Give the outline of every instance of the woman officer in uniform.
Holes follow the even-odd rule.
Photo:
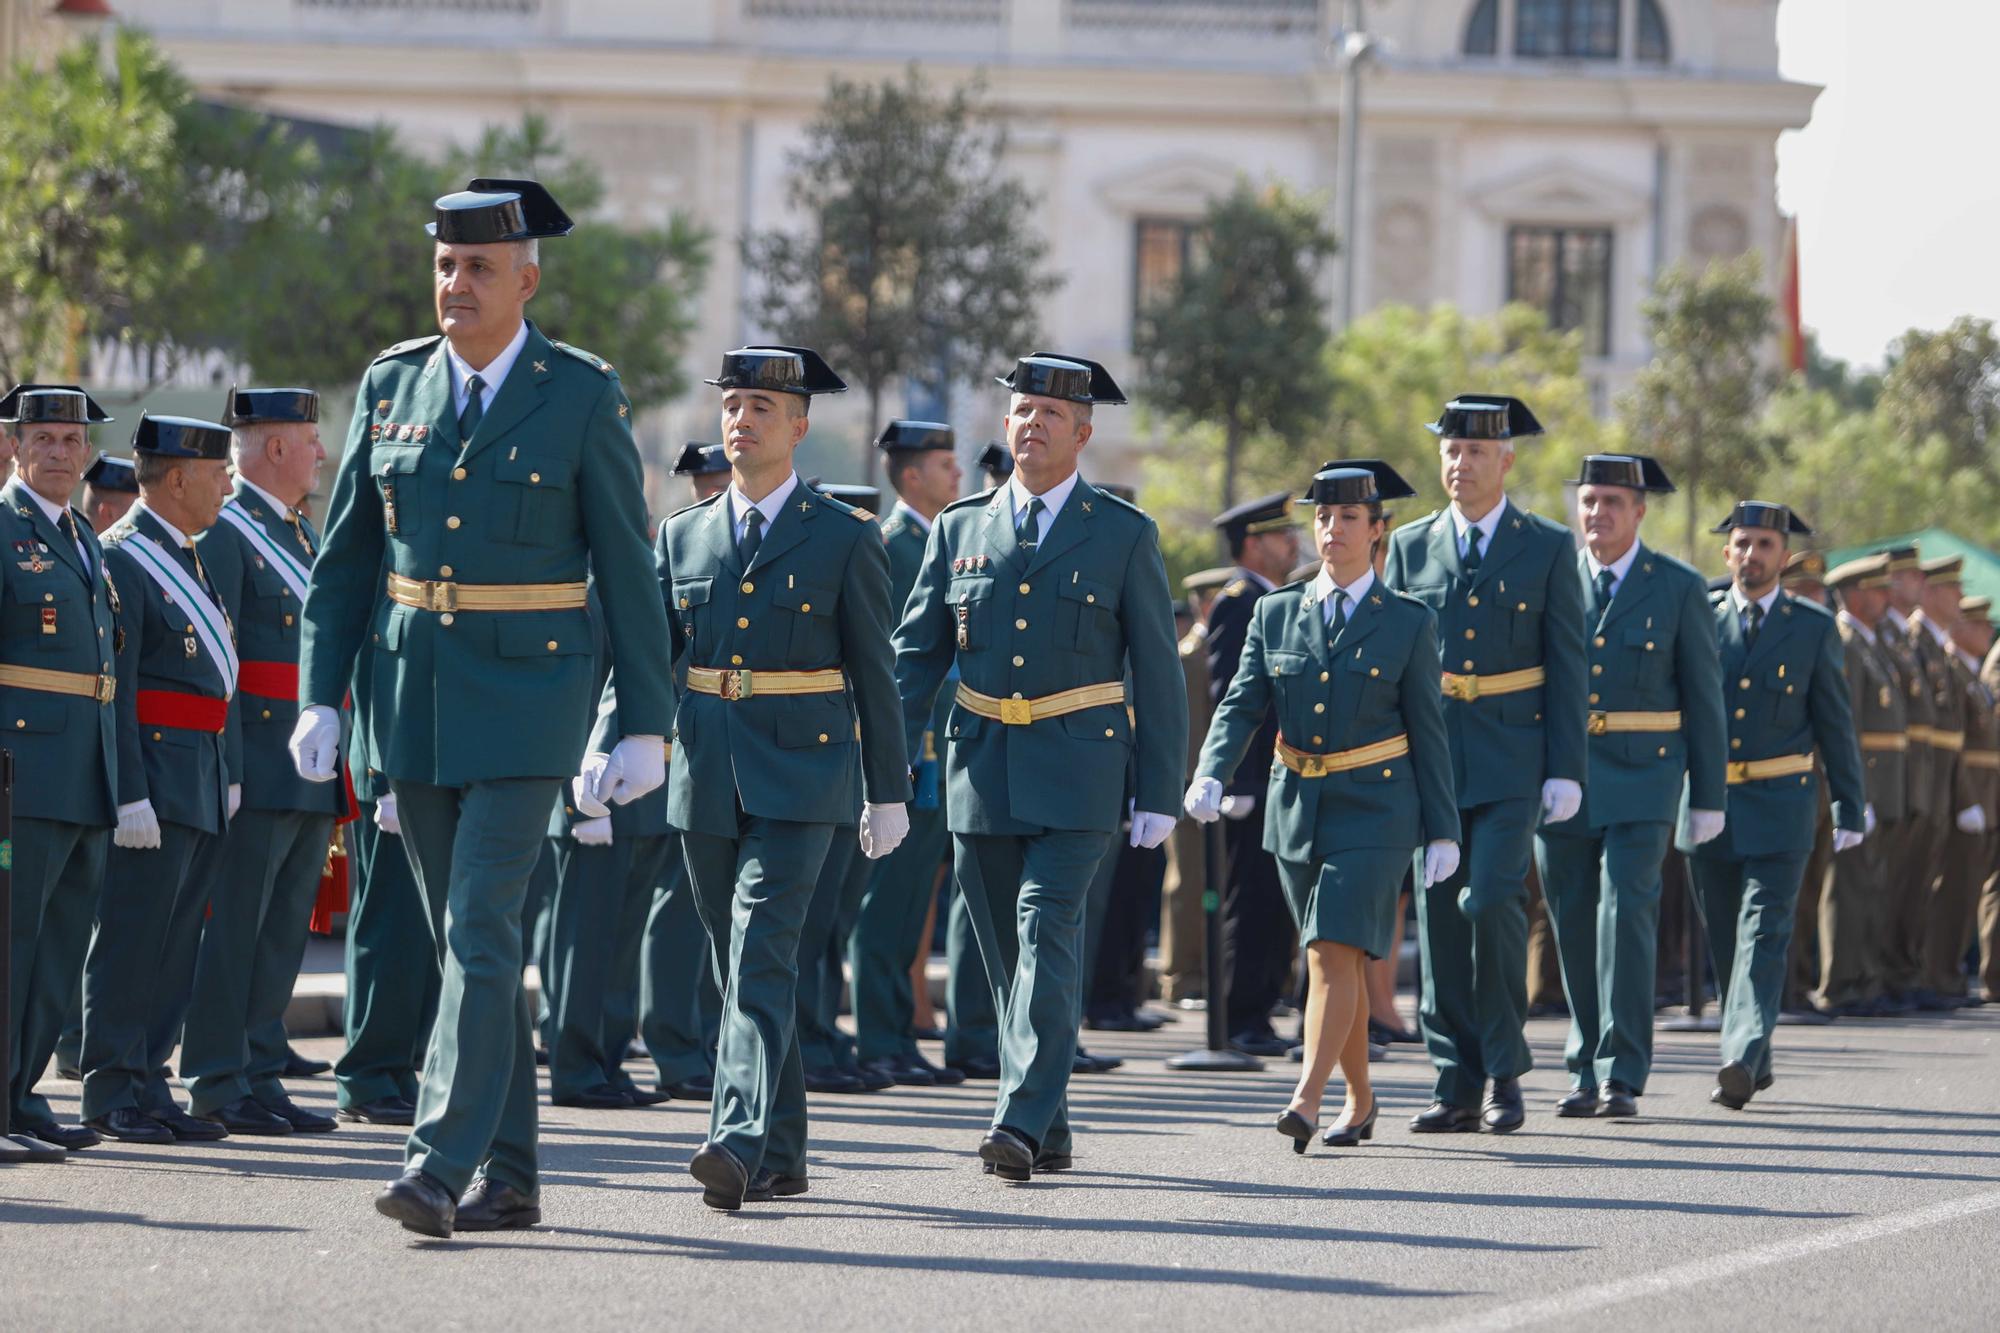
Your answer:
[[[1459,830],[1440,694],[1440,662],[1433,613],[1420,601],[1388,589],[1375,578],[1373,555],[1385,532],[1381,503],[1415,493],[1386,463],[1326,463],[1299,502],[1314,506],[1314,539],[1322,563],[1316,576],[1269,593],[1258,602],[1233,684],[1214,715],[1183,807],[1199,822],[1219,817],[1225,776],[1234,770],[1267,710],[1276,708],[1280,731],[1265,818],[1263,847],[1278,859],[1281,880],[1309,956],[1303,1067],[1293,1098],[1275,1127],[1302,1154],[1315,1131],[1324,1088],[1337,1061],[1347,1088],[1344,1108],[1322,1142],[1347,1147],[1371,1137],[1378,1110],[1369,1080],[1365,960],[1389,952],[1402,876],[1421,845],[1426,884],[1447,878],[1457,867]]]

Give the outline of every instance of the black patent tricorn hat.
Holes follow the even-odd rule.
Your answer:
[[[1090,404],[1124,404],[1128,399],[1108,371],[1095,361],[1059,353],[1038,351],[1019,360],[1008,376],[996,377],[997,382],[1018,393]]]
[[[1408,497],[1417,493],[1389,464],[1380,460],[1332,460],[1322,465],[1296,503],[1308,505],[1367,504]]]
[[[303,388],[231,389],[224,421],[232,427],[260,423],[311,423],[319,420],[319,398],[315,391]]]
[[[897,419],[889,422],[875,439],[875,446],[887,453],[905,453],[931,451],[949,451],[955,449],[955,432],[948,423],[911,419]]]
[[[1810,535],[1813,530],[1785,505],[1771,502],[1748,500],[1738,502],[1727,517],[1711,531],[1722,534],[1737,528],[1762,528],[1774,530],[1782,534]]]
[[[439,241],[450,244],[483,244],[568,236],[575,224],[544,186],[534,180],[481,177],[471,180],[464,191],[448,194],[434,201],[434,219],[425,230]]]
[[[848,386],[813,349],[773,344],[739,348],[725,353],[720,373],[704,382],[719,388],[753,389],[809,397],[820,394],[843,392]]]
[[[1583,457],[1576,485],[1614,485],[1652,493],[1673,493],[1676,488],[1659,463],[1648,456],[1616,454],[1594,454]]]
[[[202,460],[220,460],[228,457],[231,435],[229,428],[218,423],[191,418],[142,415],[134,434],[132,443],[134,452],[166,458]]]
[[[1516,398],[1501,395],[1461,394],[1447,403],[1438,420],[1425,426],[1432,433],[1446,438],[1503,440],[1543,434],[1544,429],[1526,404]]]
[[[710,443],[688,442],[672,469],[674,475],[690,476],[709,475],[730,471],[731,467],[723,445]]]
[[[17,385],[0,398],[0,423],[15,424],[28,420],[71,422],[79,421],[86,426],[105,423],[115,420],[79,386],[71,384],[41,383],[30,382]],[[84,415],[80,418],[73,415],[74,404],[37,403],[36,410],[59,412],[56,416],[23,417],[22,401],[25,395],[55,393],[76,395],[81,399]]]

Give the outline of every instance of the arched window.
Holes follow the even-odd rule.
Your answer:
[[[1498,51],[1498,0],[1479,0],[1467,22],[1463,47],[1464,54],[1476,56],[1496,56]]]
[[[1670,45],[1663,15],[1656,0],[1639,0],[1637,30],[1636,58],[1641,63],[1666,64],[1670,59]]]
[[[1515,54],[1520,57],[1614,59],[1618,57],[1620,0],[1517,0],[1516,13]]]

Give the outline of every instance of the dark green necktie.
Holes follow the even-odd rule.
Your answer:
[[[465,406],[458,419],[458,431],[461,443],[470,439],[483,418],[483,391],[486,384],[478,374],[472,374],[466,382],[467,396]]]
[[[1601,619],[1613,598],[1614,575],[1609,568],[1601,569],[1596,577],[1596,587],[1594,611],[1595,617]]]
[[[1039,537],[1039,517],[1045,507],[1041,499],[1037,497],[1030,499],[1024,508],[1017,527],[1017,542],[1024,552],[1032,552],[1037,548]]]
[[[1479,528],[1473,527],[1468,530],[1466,540],[1466,549],[1463,559],[1464,568],[1468,571],[1475,571],[1480,567],[1482,556],[1480,548],[1483,534]]]
[[[1751,603],[1746,611],[1744,633],[1746,645],[1754,644],[1758,634],[1764,614],[1763,607],[1758,603]]]
[[[761,510],[753,507],[745,516],[744,534],[739,544],[739,558],[741,566],[747,571],[761,544],[762,532],[765,520]]]
[[[1338,639],[1348,619],[1347,610],[1348,597],[1344,590],[1336,589],[1334,607],[1329,624],[1329,639],[1330,643]]]

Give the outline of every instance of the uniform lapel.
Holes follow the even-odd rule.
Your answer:
[[[1652,579],[1652,553],[1641,545],[1597,627],[1601,631],[1637,608],[1648,598]],[[1594,589],[1590,589],[1588,595],[1594,595]]]
[[[988,530],[987,544],[991,552],[1001,561],[1011,565],[1018,565],[1023,555],[1013,523],[1007,486],[995,488],[987,505],[986,518]]]
[[[817,516],[822,507],[816,494],[801,482],[796,485],[778,514],[770,523],[745,574],[750,574],[766,567],[779,557],[805,541],[808,534],[806,523]]]
[[[1472,581],[1477,586],[1486,583],[1525,547],[1522,532],[1525,521],[1520,511],[1515,508],[1509,499],[1505,503],[1479,567]]]
[[[1720,656],[1725,668],[1725,674],[1739,674],[1745,649],[1743,640],[1741,620],[1731,597],[1725,594],[1721,601],[1715,605],[1714,612],[1717,618],[1717,630]]]
[[[700,525],[701,534],[711,549],[721,567],[735,574],[742,573],[735,540],[731,493],[726,491],[709,505]]]
[[[1033,574],[1046,566],[1058,555],[1081,543],[1087,535],[1086,526],[1095,515],[1098,506],[1104,502],[1099,494],[1079,477],[1065,503],[1053,518],[1048,532],[1038,545],[1027,566],[1027,573]]]
[[[1794,617],[1790,597],[1781,590],[1774,599],[1754,642],[1748,646],[1743,663],[1743,671],[1748,672],[1767,657],[1774,644],[1786,638],[1790,632]]]
[[[1318,597],[1318,588],[1315,580],[1300,600],[1298,631],[1312,657],[1323,668],[1330,665],[1332,653],[1329,638],[1326,607]]]
[[[41,543],[48,546],[53,555],[80,577],[88,581],[89,572],[82,564],[83,558],[77,550],[76,546],[46,514],[26,491],[25,483],[17,477],[8,483],[8,493],[19,513],[29,521]],[[80,520],[76,520],[80,534],[88,528]]]
[[[441,338],[420,374],[408,407],[392,406],[391,411],[407,412],[413,424],[425,428],[425,446],[447,449],[456,454],[459,447],[452,367],[450,361],[448,340]]]
[[[1380,609],[1383,603],[1384,591],[1377,580],[1360,599],[1359,603],[1349,609],[1348,618],[1337,640],[1332,645],[1329,656],[1350,656],[1357,649],[1359,644],[1375,631],[1381,623]]]
[[[1455,522],[1449,509],[1439,513],[1433,522],[1429,536],[1429,544],[1431,559],[1461,581],[1467,581],[1467,576],[1461,557]]]
[[[461,459],[468,459],[481,452],[542,406],[552,377],[551,364],[554,353],[551,343],[529,321],[527,338],[515,361],[488,405],[470,440],[463,441]]]

